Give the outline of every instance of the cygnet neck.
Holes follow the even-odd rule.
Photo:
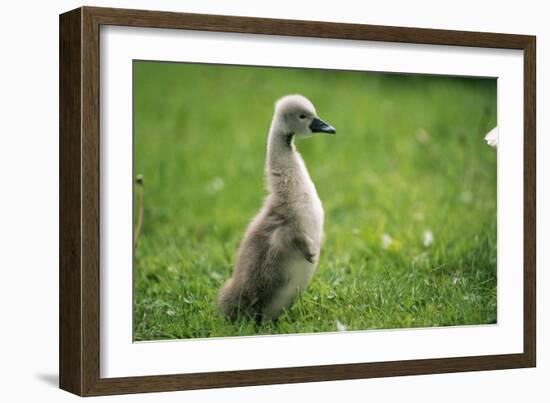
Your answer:
[[[274,121],[270,129],[268,140],[267,161],[268,168],[270,172],[275,171],[279,172],[284,171],[286,166],[291,162],[289,160],[295,151],[295,147],[293,141],[294,137],[294,133],[286,131],[275,121]]]

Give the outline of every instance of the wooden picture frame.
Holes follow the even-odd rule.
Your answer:
[[[60,15],[60,337],[60,388],[82,396],[101,395],[320,381],[533,367],[536,362],[535,260],[536,256],[536,155],[535,146],[536,80],[535,75],[536,45],[535,36],[366,25],[177,13],[168,12],[82,7]],[[524,257],[523,354],[512,354],[383,362],[231,371],[118,378],[100,378],[99,256],[100,234],[99,110],[100,30],[101,25],[107,25],[309,37],[507,49],[518,49],[524,51],[524,176]]]

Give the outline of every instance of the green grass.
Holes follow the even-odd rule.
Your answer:
[[[482,324],[496,323],[496,153],[483,142],[483,135],[496,125],[496,80],[348,72],[136,62],[134,66],[135,174],[144,174],[145,187],[144,225],[139,245],[135,253],[134,330],[135,340],[335,331],[337,321],[354,330]],[[338,135],[302,139],[298,144],[325,208],[325,239],[318,268],[310,287],[276,324],[269,323],[256,327],[246,320],[231,324],[215,310],[216,291],[231,274],[235,253],[245,228],[260,207],[265,194],[263,172],[267,134],[275,100],[288,93],[300,93],[312,99],[320,116],[337,128]],[[433,233],[433,243],[426,247],[423,242],[424,231]],[[385,249],[381,241],[386,233],[394,241]]]

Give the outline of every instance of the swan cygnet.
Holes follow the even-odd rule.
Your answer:
[[[219,291],[218,304],[225,315],[232,320],[242,316],[253,318],[258,324],[265,320],[275,320],[309,284],[318,263],[323,232],[324,213],[321,202],[301,156],[297,151],[293,142],[295,137],[308,137],[317,133],[336,133],[335,128],[318,118],[313,104],[306,98],[300,95],[288,95],[277,101],[268,139],[267,149],[266,174],[269,193],[260,211],[250,224],[239,247],[232,276]]]

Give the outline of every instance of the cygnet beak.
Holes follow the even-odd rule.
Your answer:
[[[334,134],[336,133],[336,129],[327,123],[320,119],[316,117],[315,117],[311,123],[309,127],[313,133],[317,133],[321,132]]]

